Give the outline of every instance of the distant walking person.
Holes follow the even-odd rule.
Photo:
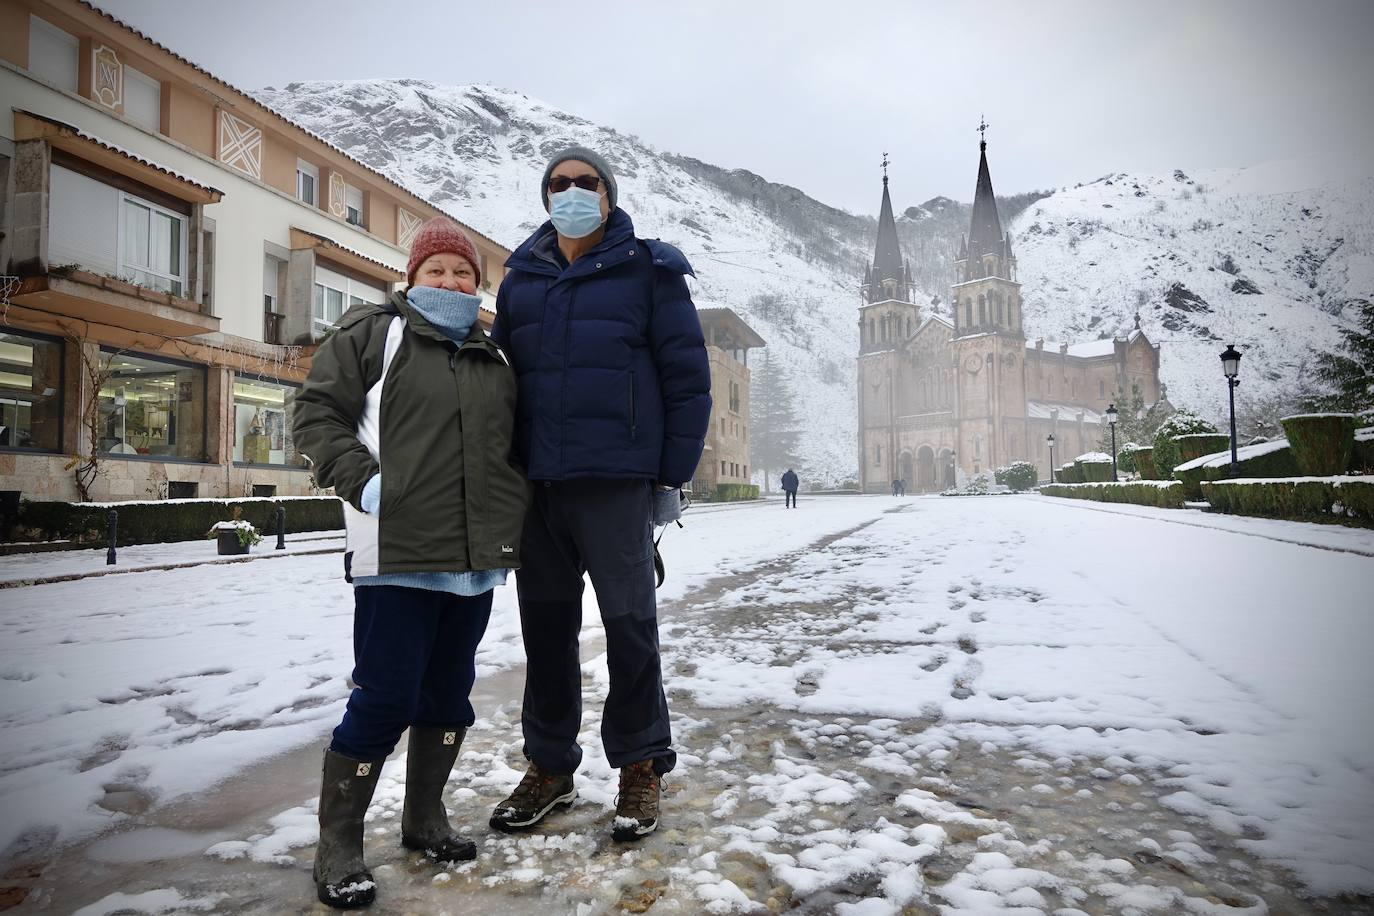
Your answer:
[[[527,668],[521,720],[528,771],[510,796],[495,807],[490,826],[503,831],[526,830],[577,796],[573,775],[581,762],[582,671],[578,653],[584,574],[590,574],[605,630],[610,683],[601,730],[607,761],[621,772],[611,838],[618,841],[638,840],[658,827],[661,776],[676,766],[659,654],[652,527],[678,518],[681,485],[693,478],[710,420],[710,371],[703,335],[685,277],[693,271],[682,253],[666,243],[636,237],[630,216],[617,206],[617,185],[609,163],[592,150],[573,147],[549,160],[540,189],[549,219],[510,256],[497,301],[493,338],[509,350],[519,383],[516,453],[534,484],[517,581]]]
[[[796,507],[797,494],[799,486],[799,479],[793,470],[790,468],[781,476],[781,486],[785,495],[785,508],[789,507],[794,508]]]
[[[898,496],[900,491],[900,480],[895,478],[891,482],[891,495],[894,497]]]
[[[314,877],[319,901],[340,909],[368,906],[375,900],[375,883],[363,860],[363,819],[386,758],[409,728],[404,805],[400,820],[402,845],[446,862],[475,859],[475,844],[452,832],[442,794],[474,712],[469,697],[475,678],[474,655],[489,620],[493,590],[520,561],[521,529],[529,496],[526,479],[510,460],[515,415],[516,377],[504,355],[478,324],[480,261],[471,242],[454,222],[437,218],[421,227],[412,245],[407,272],[410,287],[384,305],[362,304],[349,309],[316,353],[309,376],[295,399],[294,437],[301,451],[312,460],[315,482],[343,498],[346,527],[345,577],[354,585],[354,688],[324,756]]]

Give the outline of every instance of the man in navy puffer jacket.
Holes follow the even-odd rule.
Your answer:
[[[659,659],[652,526],[675,517],[679,488],[694,475],[710,418],[710,377],[704,339],[684,275],[693,273],[682,252],[662,242],[636,238],[630,217],[616,206],[617,187],[610,166],[595,152],[574,146],[551,158],[541,190],[550,218],[508,260],[491,335],[512,360],[518,381],[515,453],[535,487],[525,525],[517,581],[528,668],[521,720],[529,771],[511,796],[496,807],[490,824],[505,831],[528,829],[577,795],[572,775],[580,763],[581,673],[578,650],[584,572],[590,574],[605,628],[610,683],[601,733],[608,762],[621,771],[613,838],[635,841],[653,831],[658,824],[659,776],[675,766]]]

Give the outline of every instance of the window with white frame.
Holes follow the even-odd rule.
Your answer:
[[[124,69],[124,88],[123,101],[125,117],[149,131],[158,132],[161,127],[161,86],[160,82],[125,64]]]
[[[186,295],[186,218],[182,215],[121,191],[120,258],[119,275],[128,282],[180,296]]]
[[[363,195],[360,189],[350,186],[345,187],[345,205],[346,221],[353,225],[363,227]]]
[[[77,93],[78,83],[79,43],[76,37],[31,14],[29,22],[29,72],[68,92]]]
[[[365,302],[379,304],[386,301],[387,291],[382,284],[362,281],[326,267],[317,266],[315,274],[313,312],[313,328],[315,336],[319,337],[328,332],[338,321],[348,308]]]
[[[296,174],[296,196],[302,201],[312,206],[316,206],[318,198],[317,191],[319,180],[319,173],[317,167],[303,160],[298,159]]]
[[[185,297],[187,288],[187,216],[73,170],[54,164],[50,172],[50,198],[49,261],[54,264],[74,264],[93,273],[112,274],[140,286]]]

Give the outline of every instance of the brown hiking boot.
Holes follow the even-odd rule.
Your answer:
[[[558,806],[570,806],[577,796],[572,774],[562,775],[547,773],[531,761],[527,772],[511,795],[496,807],[489,821],[490,827],[505,832],[516,832],[531,828]]]
[[[621,768],[615,815],[612,832],[613,840],[619,842],[636,841],[653,832],[658,824],[660,793],[660,781],[652,760],[645,760]]]

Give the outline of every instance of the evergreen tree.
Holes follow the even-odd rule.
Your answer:
[[[752,371],[750,398],[750,452],[753,465],[764,472],[765,492],[771,492],[771,479],[789,467],[796,469],[799,428],[792,388],[782,367],[772,365],[769,350],[764,348],[762,363]]]
[[[1345,352],[1320,354],[1316,358],[1315,375],[1328,392],[1310,400],[1309,409],[1325,411],[1360,412],[1374,406],[1374,300],[1357,300],[1357,327],[1340,330],[1345,346]]]
[[[1143,445],[1151,442],[1158,427],[1164,420],[1162,404],[1146,407],[1141,389],[1137,383],[1131,382],[1129,393],[1119,385],[1112,403],[1116,406],[1119,417],[1116,430],[1116,441],[1118,454],[1125,443]],[[1104,421],[1099,448],[1104,453],[1110,453],[1111,431]]]

